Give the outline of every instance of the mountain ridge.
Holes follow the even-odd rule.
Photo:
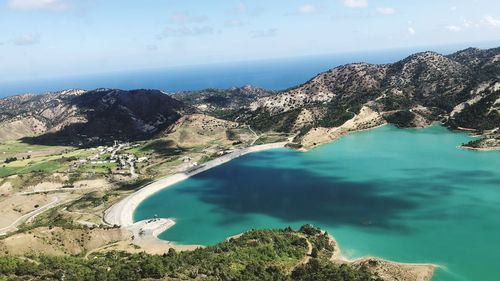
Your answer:
[[[8,97],[0,100],[0,139],[27,138],[33,141],[56,137],[70,137],[77,134],[93,137],[108,136],[112,139],[125,139],[130,140],[151,138],[165,130],[183,116],[196,113],[204,114],[250,126],[260,132],[273,131],[299,134],[294,141],[300,145],[311,146],[303,141],[304,136],[316,128],[340,129],[347,121],[359,120],[360,115],[378,116],[372,126],[388,123],[401,127],[422,127],[438,121],[452,129],[473,129],[479,132],[497,130],[500,125],[500,48],[484,49],[468,48],[446,56],[430,51],[413,54],[395,63],[385,64],[356,63],[339,66],[318,74],[306,82],[282,91],[270,91],[252,86],[179,92],[170,94],[157,90],[134,90],[98,89],[90,91],[73,90],[37,95],[30,94]],[[363,126],[350,126],[350,131],[370,127],[365,121]],[[33,112],[34,107],[45,108]]]

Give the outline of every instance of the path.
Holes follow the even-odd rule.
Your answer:
[[[303,259],[295,266],[303,265],[308,263],[312,257],[311,258],[313,247],[310,241],[304,235],[300,235],[300,237],[304,238],[306,240],[307,246],[307,252]]]
[[[133,156],[128,156],[128,159],[126,161],[128,164],[130,168],[130,173],[132,178],[137,178],[138,176],[136,172],[135,171],[134,160]]]
[[[56,206],[60,202],[60,198],[59,197],[55,197],[53,201],[35,210],[20,217],[8,226],[1,229],[0,230],[0,236],[6,235],[10,232],[16,231],[18,226],[24,222],[24,221],[29,222],[31,221],[37,216],[43,212],[51,208]]]
[[[96,189],[98,188],[92,186],[90,187],[74,187],[66,188],[64,187],[47,189],[31,191],[19,192],[15,194],[24,195],[30,195],[43,193],[56,192],[70,192],[82,190],[91,189]]]
[[[99,220],[101,225],[111,226],[113,225],[110,225],[103,220],[102,216],[94,213],[88,212],[89,213],[74,211],[70,211],[65,207],[61,209],[61,213],[62,212],[70,214],[76,214],[82,216],[92,216],[98,219]],[[82,221],[80,216],[80,220],[77,220],[78,223],[89,226],[99,226],[99,224],[83,220]]]
[[[308,263],[312,257],[311,258],[313,246],[312,245],[305,235],[301,234],[298,234],[298,236],[305,239],[307,244],[307,251],[305,255],[296,265],[292,267],[288,270],[288,274],[290,274],[299,266],[304,265]]]
[[[256,138],[251,142],[250,146],[253,146],[255,143],[260,137],[251,127],[250,125],[247,125],[248,129],[254,134]]]

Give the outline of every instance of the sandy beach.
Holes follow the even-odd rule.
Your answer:
[[[124,227],[129,227],[134,224],[133,215],[140,203],[157,192],[163,189],[173,185],[199,173],[206,171],[212,168],[228,162],[234,159],[247,154],[262,151],[278,148],[283,148],[287,142],[279,142],[281,143],[264,144],[236,150],[232,152],[200,165],[194,169],[192,168],[188,171],[175,174],[158,180],[144,187],[130,195],[110,208],[105,212],[104,219],[107,223]]]
[[[375,257],[362,257],[355,259],[349,259],[343,255],[340,247],[335,238],[331,235],[329,235],[330,244],[335,248],[331,258],[331,261],[338,264],[347,264],[357,268],[366,267],[371,271],[376,273],[385,280],[390,281],[415,280],[416,281],[427,281],[431,280],[435,270],[439,266],[429,263],[405,263],[390,261]]]

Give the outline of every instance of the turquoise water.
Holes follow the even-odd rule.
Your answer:
[[[372,255],[404,262],[429,262],[441,265],[433,280],[440,281],[456,280],[491,281],[500,280],[499,262],[500,258],[500,152],[478,152],[455,149],[458,145],[471,139],[466,134],[451,132],[439,125],[424,129],[396,129],[390,125],[373,130],[352,134],[331,144],[321,146],[307,153],[303,153],[285,149],[266,151],[245,156],[186,180],[149,198],[140,205],[135,214],[135,220],[150,218],[156,214],[162,217],[174,217],[178,222],[172,229],[162,234],[161,238],[183,244],[214,244],[229,236],[254,228],[282,228],[288,226],[298,227],[305,223],[312,223],[332,233],[338,240],[345,255],[352,258],[368,255]]]

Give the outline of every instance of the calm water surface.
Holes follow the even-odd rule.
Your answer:
[[[161,238],[183,244],[214,244],[229,236],[254,228],[282,228],[288,226],[298,227],[306,223],[312,223],[332,233],[338,240],[345,255],[352,258],[369,255],[406,262],[429,262],[443,265],[432,280],[443,281],[453,280],[500,281],[499,263],[500,259],[500,153],[467,151],[456,149],[458,145],[471,139],[465,134],[451,132],[439,126],[423,129],[396,129],[390,125],[374,130],[352,134],[332,144],[324,145],[306,153],[283,149],[262,152],[245,156],[198,175],[154,195],[140,205],[135,214],[135,220],[150,218],[156,214],[162,217],[175,217],[178,223],[170,230],[162,234]]]

